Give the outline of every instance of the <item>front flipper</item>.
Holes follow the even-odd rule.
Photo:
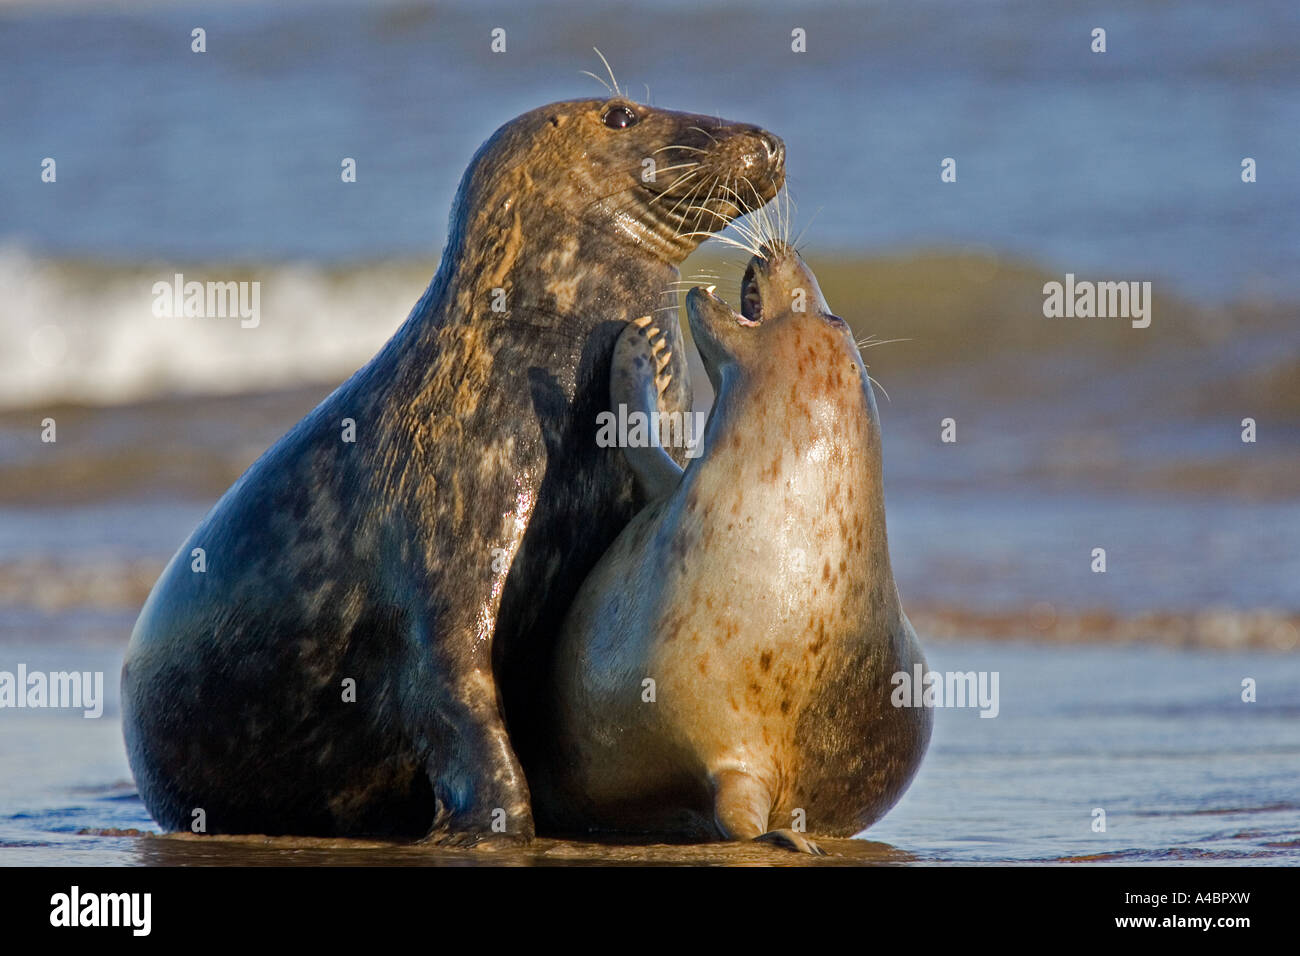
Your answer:
[[[442,672],[428,671],[428,693],[415,699],[421,710],[409,719],[424,730],[422,742],[429,755],[428,770],[436,805],[430,830],[420,843],[439,846],[488,848],[526,844],[535,837],[529,788],[501,717],[497,691],[487,667],[476,666],[472,658],[448,654],[443,660]],[[447,639],[448,646],[462,646],[463,641]]]
[[[681,415],[679,434],[685,432],[690,413],[690,389],[684,375],[685,362],[672,363],[675,352],[680,356],[684,347],[675,321],[670,322],[667,332],[650,315],[631,320],[615,344],[611,370],[610,394],[612,406],[617,414],[623,405],[629,418],[634,413],[643,414],[647,422],[657,422],[660,414],[677,412]],[[625,447],[625,457],[637,477],[640,488],[649,501],[667,497],[677,485],[683,471],[661,443],[652,441],[647,447]],[[647,430],[652,439],[660,437],[652,428]],[[674,363],[683,371],[674,375]]]
[[[739,770],[727,769],[715,775],[715,821],[724,838],[731,840],[749,840],[766,843],[788,850],[813,855],[827,855],[818,845],[804,835],[789,829],[768,829],[772,800],[768,787],[754,775]]]

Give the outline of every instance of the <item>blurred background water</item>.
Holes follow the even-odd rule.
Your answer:
[[[941,737],[905,803],[872,832],[926,858],[1056,858],[1087,855],[1086,845],[1013,828],[1008,792],[1028,818],[1058,821],[1109,788],[1148,826],[1131,844],[1147,855],[1222,833],[1216,813],[1274,807],[1254,850],[1216,844],[1208,858],[1250,861],[1293,853],[1300,744],[1293,734],[1300,621],[1300,92],[1300,8],[1292,0],[1079,2],[956,0],[766,5],[669,0],[652,4],[307,2],[0,4],[0,669],[65,657],[115,673],[136,612],[165,561],[220,494],[257,455],[374,352],[405,317],[435,270],[452,195],[472,151],[505,120],[549,100],[600,95],[598,46],[630,92],[657,104],[762,124],[783,136],[805,249],[832,306],[863,334],[896,341],[864,353],[880,384],[891,549],[905,606],[936,655],[987,659],[1023,676],[998,721],[943,715],[964,737]],[[49,847],[49,833],[148,822],[129,785],[110,712],[101,722],[0,711],[0,845]],[[1072,271],[1082,279],[1152,281],[1153,324],[1042,317],[1042,284]],[[179,271],[188,278],[262,282],[262,322],[153,317],[151,286]],[[721,268],[723,294],[735,294],[741,260],[710,243],[685,269]],[[1280,679],[1253,718],[1236,704],[1240,677],[1260,672]],[[1138,780],[1150,740],[1179,770],[1166,781]],[[1116,681],[1141,672],[1151,697],[1116,699]],[[1137,795],[1184,814],[1157,827]],[[960,849],[982,832],[1005,841],[984,853]],[[946,827],[964,798],[984,816]],[[44,417],[58,420],[58,443],[39,441]],[[1091,573],[1092,548],[1107,548],[1107,573]],[[340,182],[342,158],[357,159],[357,183]],[[957,159],[957,183],[939,182],[944,157]],[[207,53],[190,52],[192,28],[206,29]],[[493,28],[507,30],[507,53],[489,51]],[[793,28],[807,30],[807,53],[790,52]],[[57,160],[57,183],[40,182],[43,158]],[[1224,683],[1210,707],[1204,684],[1219,670]],[[1107,53],[1089,51],[1096,26],[1107,29]],[[957,443],[939,441],[942,419],[956,420]],[[1241,182],[1242,158],[1257,161],[1258,182]],[[1257,420],[1258,441],[1240,441],[1245,417]],[[1268,765],[1265,783],[1241,767]]]
[[[1296,179],[1300,9],[1288,0],[1093,3],[1008,0],[761,4],[674,0],[620,5],[560,3],[345,3],[329,2],[18,5],[0,19],[0,155],[5,238],[36,253],[131,262],[146,258],[353,261],[430,256],[437,250],[453,190],[472,150],[503,121],[540,103],[601,93],[579,70],[604,72],[590,48],[600,47],[623,85],[660,105],[739,118],[770,127],[787,139],[792,190],[806,214],[820,209],[810,247],[872,252],[916,245],[974,244],[1033,258],[1053,269],[1170,281],[1187,294],[1224,299],[1300,291],[1300,183]],[[58,188],[39,188],[39,160],[55,156],[61,171]],[[939,161],[958,158],[959,183],[939,188]],[[1260,181],[1247,188],[1238,178],[1245,155],[1258,160]],[[340,185],[341,157],[358,158],[356,187]],[[189,35],[195,25],[207,30],[207,54],[191,53]],[[1090,52],[1090,30],[1107,29],[1107,53]],[[491,53],[489,32],[504,27],[508,51]],[[807,53],[790,52],[794,27],[807,30]]]

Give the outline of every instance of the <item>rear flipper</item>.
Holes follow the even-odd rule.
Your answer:
[[[660,421],[659,414],[678,412],[678,439],[682,438],[690,420],[690,387],[685,375],[684,348],[680,331],[675,320],[659,323],[648,315],[631,321],[618,339],[614,351],[611,369],[610,396],[615,413],[624,405],[630,421],[634,412],[641,413],[648,422]],[[625,447],[624,454],[648,500],[668,497],[680,479],[683,470],[665,448],[663,440],[667,428],[661,427],[657,435],[653,428],[647,429],[651,444],[641,447]]]
[[[802,834],[787,828],[782,828],[768,831],[754,838],[755,842],[769,843],[775,846],[795,852],[800,852],[815,855],[826,855],[819,845]]]
[[[816,855],[827,855],[817,844],[802,834],[786,828],[769,830],[768,825],[772,801],[767,786],[750,774],[736,770],[725,770],[715,775],[715,820],[724,838],[731,840],[751,840],[770,844],[788,850]]]

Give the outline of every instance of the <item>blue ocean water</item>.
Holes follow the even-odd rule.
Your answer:
[[[855,3],[534,3],[264,2],[18,6],[0,10],[0,240],[42,254],[135,261],[149,258],[348,261],[431,255],[440,247],[452,193],[471,153],[499,124],[542,102],[603,94],[580,70],[604,71],[591,47],[601,48],[624,87],[655,104],[761,123],[782,135],[789,146],[789,177],[811,247],[877,252],[917,246],[975,248],[1031,257],[1055,270],[1155,281],[1183,293],[1218,300],[1300,294],[1300,139],[1300,7],[1290,0],[1041,3],[1036,0],[925,0]],[[339,174],[343,157],[357,159],[358,181],[344,187]],[[44,157],[57,159],[57,186],[39,181]],[[957,183],[940,183],[940,161],[957,160]],[[191,29],[206,29],[207,52],[191,53]],[[1243,157],[1257,162],[1258,182],[1241,182]],[[1107,30],[1106,53],[1090,52],[1095,27]],[[488,49],[493,28],[506,30],[506,52]],[[790,50],[795,28],[806,31],[806,53]]]

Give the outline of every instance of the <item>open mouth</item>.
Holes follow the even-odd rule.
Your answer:
[[[762,321],[762,299],[756,279],[756,269],[757,257],[750,261],[743,278],[741,285],[741,315],[751,323],[756,324]]]
[[[758,327],[764,319],[764,286],[768,261],[756,255],[750,261],[742,278],[740,293],[740,308],[739,312],[716,294],[716,286],[696,287],[687,295],[687,305],[693,321],[704,316],[715,323],[729,318],[741,327]]]

